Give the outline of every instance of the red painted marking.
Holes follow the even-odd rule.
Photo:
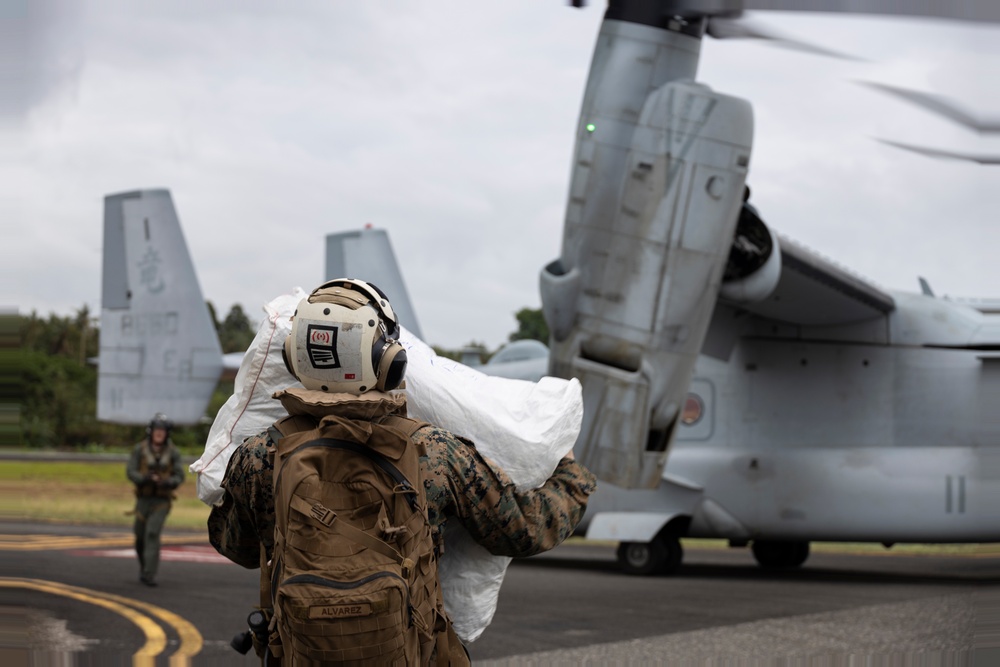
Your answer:
[[[311,342],[315,344],[330,346],[332,340],[330,332],[325,330],[312,330],[310,333]]]
[[[160,557],[162,561],[167,561],[233,564],[230,560],[219,554],[213,547],[205,545],[192,545],[190,546],[165,546],[161,548]],[[131,548],[117,549],[77,550],[69,552],[73,555],[80,556],[136,559],[136,551]]]

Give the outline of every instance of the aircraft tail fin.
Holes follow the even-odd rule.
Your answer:
[[[105,196],[100,352],[98,386],[98,420],[137,425],[147,422],[154,413],[163,412],[177,424],[193,424],[202,418],[221,373],[221,347],[202,294],[169,190],[160,189],[129,192]]]
[[[387,296],[401,324],[418,338],[423,339],[401,272],[386,230],[366,228],[362,230],[331,234],[326,237],[326,279],[345,278],[354,278],[368,281],[379,287]]]

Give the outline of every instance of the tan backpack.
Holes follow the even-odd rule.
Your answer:
[[[300,415],[281,420],[272,427],[271,438],[275,443],[273,481],[275,513],[274,555],[262,583],[262,606],[267,595],[274,612],[269,641],[271,653],[285,665],[428,665],[436,648],[438,664],[468,663],[464,649],[452,632],[443,605],[419,462],[422,453],[412,442],[411,435],[425,424],[393,415],[368,422],[329,415],[321,419]]]

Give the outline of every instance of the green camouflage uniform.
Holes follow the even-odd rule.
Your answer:
[[[424,426],[413,435],[414,442],[425,446],[427,455],[420,460],[428,507],[428,516],[436,546],[442,547],[442,532],[447,520],[453,518],[464,526],[475,540],[495,555],[528,556],[553,548],[570,535],[583,516],[589,494],[594,490],[596,479],[590,472],[573,460],[563,459],[543,486],[535,490],[518,491],[508,476],[487,463],[471,442],[434,426]],[[248,439],[233,453],[222,484],[224,491],[222,503],[212,509],[208,522],[209,540],[219,553],[247,568],[259,568],[261,542],[271,558],[275,519],[272,485],[273,466],[268,460],[267,447],[272,444],[266,432]]]
[[[148,583],[153,581],[158,570],[160,547],[160,534],[170,509],[174,491],[184,480],[184,469],[180,453],[168,438],[157,455],[147,438],[135,445],[127,467],[127,476],[136,487],[135,519],[134,523],[135,547],[140,564],[142,580]],[[150,479],[155,473],[160,479],[158,483]]]

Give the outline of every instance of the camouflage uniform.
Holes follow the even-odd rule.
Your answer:
[[[428,507],[428,518],[437,545],[441,549],[443,528],[449,518],[454,518],[466,528],[475,540],[495,555],[528,556],[553,548],[570,535],[583,516],[588,497],[595,487],[595,477],[575,461],[564,458],[543,486],[535,490],[518,491],[507,475],[487,462],[470,441],[433,426],[424,426],[413,435],[414,442],[425,446],[427,455],[420,459]],[[233,453],[222,485],[225,491],[222,503],[212,509],[208,522],[209,540],[219,553],[247,568],[258,568],[260,561],[260,543],[264,544],[269,559],[272,555],[274,527],[274,503],[272,491],[272,465],[268,459],[267,447],[273,444],[266,432],[248,439]]]
[[[152,446],[148,438],[135,445],[127,467],[127,476],[136,486],[136,497],[134,529],[135,537],[135,546],[141,569],[140,580],[152,586],[158,569],[160,546],[160,534],[170,509],[174,491],[184,480],[184,469],[179,452],[170,440],[166,440],[158,452]],[[159,482],[152,480],[153,475],[159,476]]]

